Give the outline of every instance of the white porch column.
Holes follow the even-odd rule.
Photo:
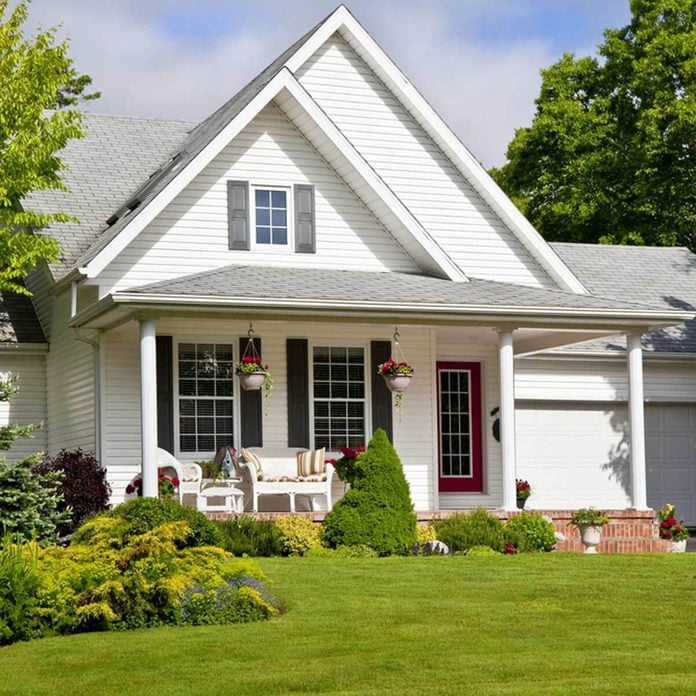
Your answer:
[[[627,350],[629,389],[629,417],[630,437],[632,506],[640,511],[647,509],[646,469],[645,446],[644,401],[641,337],[640,333],[627,334]]]
[[[514,372],[513,330],[500,330],[498,343],[500,382],[500,434],[502,465],[503,506],[505,510],[516,510],[516,458],[515,425]]]
[[[156,325],[154,319],[140,319],[140,326],[141,416],[142,478],[142,497],[158,497],[157,450],[157,393],[156,370]]]

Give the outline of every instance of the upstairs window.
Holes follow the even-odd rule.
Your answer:
[[[283,189],[254,188],[254,203],[255,219],[254,223],[255,245],[260,246],[283,248],[289,247],[289,201],[288,191]]]

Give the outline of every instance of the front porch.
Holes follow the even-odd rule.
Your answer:
[[[598,461],[590,475],[546,482],[536,473],[543,508],[560,510],[592,505],[606,508],[647,510],[646,496],[641,333],[683,319],[679,313],[620,305],[588,296],[474,280],[462,283],[405,274],[233,267],[112,294],[73,317],[73,326],[99,330],[99,375],[100,453],[114,488],[114,502],[119,502],[125,485],[142,466],[144,495],[156,495],[156,452],[158,444],[184,463],[210,459],[219,446],[325,449],[327,458],[339,454],[341,447],[365,445],[378,426],[387,432],[401,458],[416,510],[515,509],[515,479],[526,475],[516,458],[515,363],[517,357],[621,333],[627,336],[628,348],[630,463],[619,487]],[[233,366],[243,352],[250,324],[258,338],[259,353],[273,375],[274,389],[267,403],[239,389]],[[398,325],[403,351],[416,372],[399,412],[376,369],[395,352],[391,337]]]

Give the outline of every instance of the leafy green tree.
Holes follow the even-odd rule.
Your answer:
[[[596,242],[625,244],[682,245],[696,251],[696,0],[631,0],[632,20],[625,28],[606,30],[598,57],[577,58],[567,53],[558,62],[542,72],[542,85],[532,126],[518,129],[508,148],[506,165],[490,173],[547,240],[558,241]]]
[[[28,13],[28,0],[20,0],[14,10],[9,10],[9,0],[0,0],[0,289],[27,294],[21,280],[38,262],[56,259],[59,245],[52,239],[34,232],[49,223],[70,221],[71,217],[59,211],[43,213],[25,209],[23,201],[30,192],[47,189],[65,189],[60,174],[62,166],[57,154],[70,139],[82,137],[81,115],[74,107],[80,99],[95,99],[99,93],[84,94],[92,79],[75,71],[66,42],[56,43],[56,29],[40,31],[30,39],[25,38],[23,29]]]

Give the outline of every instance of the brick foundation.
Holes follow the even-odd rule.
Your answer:
[[[598,551],[602,553],[624,553],[667,552],[671,542],[660,539],[654,511],[629,510],[606,510],[611,522],[603,528]],[[566,535],[566,540],[558,543],[557,552],[582,552],[584,548],[580,540],[579,531],[568,523],[574,510],[535,510],[535,512],[551,517],[557,531]],[[461,511],[415,511],[420,522],[425,522],[446,517]],[[321,523],[327,513],[321,512],[300,512],[296,514]],[[493,514],[503,521],[519,513],[515,512],[509,513],[502,510],[490,510]],[[254,515],[259,519],[270,519],[290,513],[265,512]],[[208,516],[214,519],[224,519],[235,516],[225,513],[212,513]]]

